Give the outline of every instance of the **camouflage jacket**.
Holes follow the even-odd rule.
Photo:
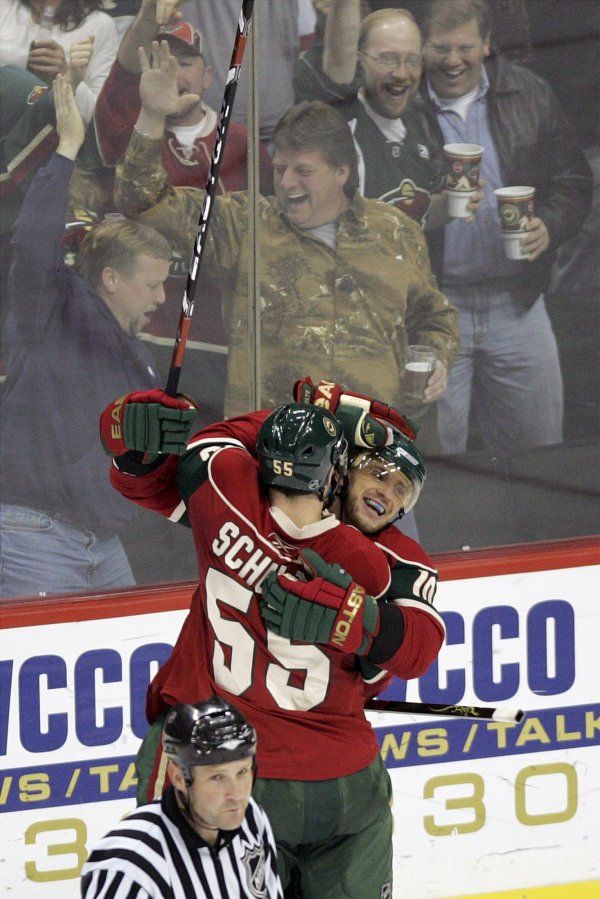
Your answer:
[[[456,311],[437,287],[430,268],[427,248],[420,228],[403,213],[378,200],[368,200],[356,195],[349,209],[340,216],[336,249],[290,224],[280,212],[275,197],[258,197],[260,316],[261,405],[268,408],[289,400],[291,385],[301,375],[310,374],[315,381],[324,378],[341,382],[400,408],[404,407],[402,385],[407,343],[431,345],[449,369],[460,345]],[[214,203],[202,263],[202,276],[217,279],[224,298],[224,319],[230,337],[225,415],[241,414],[249,408],[248,384],[250,364],[248,267],[249,263],[248,218],[251,205],[246,191],[218,197]],[[161,141],[148,139],[134,132],[126,153],[117,166],[115,194],[120,212],[157,227],[181,254],[192,256],[203,192],[169,186],[161,159]],[[201,314],[201,284],[197,293],[197,314]]]

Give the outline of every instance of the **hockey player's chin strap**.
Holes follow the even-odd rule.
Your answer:
[[[338,474],[334,473],[331,479],[327,493],[325,495],[325,484],[318,493],[318,498],[324,502],[323,509],[328,511],[337,497],[342,498],[346,490],[347,478]]]
[[[180,790],[175,787],[175,793],[180,805],[183,815],[191,826],[195,829],[199,827],[206,830],[217,831],[221,828],[211,826],[191,808],[189,793],[185,794]]]

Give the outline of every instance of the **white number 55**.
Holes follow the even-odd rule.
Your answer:
[[[254,593],[224,573],[210,568],[206,580],[207,606],[208,616],[216,637],[212,662],[215,680],[225,689],[235,695],[240,695],[248,690],[255,682],[257,675],[255,662],[257,645],[255,636],[239,621],[224,617],[221,606],[230,606],[243,613],[248,613]],[[331,663],[327,655],[315,646],[307,644],[292,644],[290,640],[267,630],[267,650],[277,662],[269,662],[266,669],[265,686],[279,707],[290,710],[309,710],[322,702],[327,694],[330,675]],[[290,683],[291,673],[299,670],[304,672],[303,687],[294,686]]]

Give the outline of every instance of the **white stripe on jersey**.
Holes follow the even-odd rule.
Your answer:
[[[168,515],[168,520],[174,522],[178,522],[184,514],[186,510],[185,502],[182,499],[169,516]]]
[[[187,841],[176,823],[166,814],[162,803],[157,802],[138,808],[118,824],[116,828],[96,844],[82,871],[82,899],[103,899],[109,895],[112,899],[282,899],[283,893],[276,869],[276,848],[270,825],[263,811],[251,798],[243,824],[232,840],[222,842],[214,849],[187,833]]]
[[[381,669],[377,669],[377,673],[371,677],[367,677],[363,674],[362,676],[365,683],[370,685],[377,682],[383,678],[388,675],[388,671],[384,668],[379,668]],[[376,667],[373,665],[374,671]]]
[[[190,440],[187,445],[187,451],[204,446],[204,447],[219,446],[223,448],[230,446],[236,447],[241,449],[249,455],[248,451],[243,443],[232,437],[207,437],[196,440],[196,439]]]

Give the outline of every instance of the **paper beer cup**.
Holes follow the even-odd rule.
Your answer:
[[[447,194],[447,206],[448,216],[462,218],[468,217],[470,213],[467,208],[470,197],[478,188],[480,176],[483,147],[475,144],[459,143],[444,144],[445,172],[445,183]]]
[[[430,347],[423,345],[409,345],[407,349],[404,374],[404,393],[406,398],[421,400],[428,380],[435,366],[437,358],[435,351]]]
[[[530,186],[513,186],[500,188],[495,190],[504,247],[507,258],[515,260],[527,258],[528,254],[522,251],[521,239],[526,232],[526,225],[534,217],[534,200],[535,188]]]

